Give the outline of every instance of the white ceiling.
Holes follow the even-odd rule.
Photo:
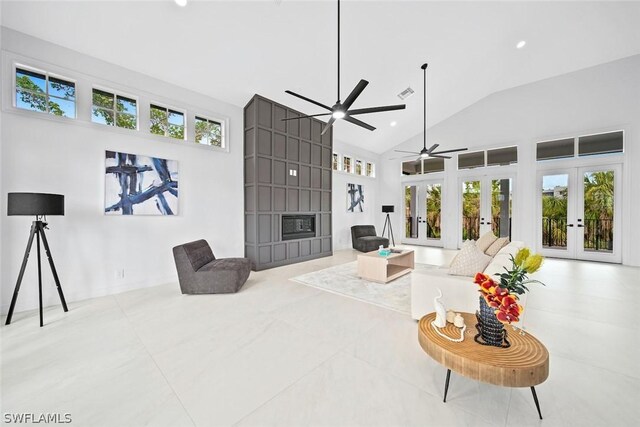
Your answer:
[[[358,116],[378,128],[374,133],[341,121],[335,125],[335,138],[380,154],[422,131],[422,63],[429,62],[428,106],[430,127],[491,93],[640,53],[640,2],[475,2],[384,1],[370,2],[353,0],[342,3],[342,100],[362,77],[370,82],[354,108],[401,103],[395,95],[410,85],[416,91],[403,111]],[[171,0],[138,2],[6,1],[2,3],[2,25],[239,106],[244,106],[253,94],[257,93],[307,113],[320,113],[320,109],[284,93],[289,89],[330,105],[336,101],[336,5],[334,1],[190,1],[186,8],[179,7]],[[514,48],[519,39],[528,41],[524,50]],[[397,121],[397,127],[390,127],[390,121]]]

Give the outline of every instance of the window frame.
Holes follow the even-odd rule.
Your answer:
[[[353,172],[355,175],[362,176],[364,175],[364,162],[360,159],[355,159],[353,168],[354,172]],[[358,171],[358,166],[360,169],[359,173]]]
[[[372,178],[375,178],[375,163],[373,162],[366,161],[365,164],[365,176]]]
[[[617,130],[585,134],[576,136],[575,141],[576,146],[575,149],[575,154],[576,158],[595,157],[617,155],[625,155],[625,132],[622,128]],[[588,153],[580,154],[580,147],[581,149],[580,143],[582,138],[594,137],[597,136],[610,134],[614,134],[616,133],[621,133],[622,147],[620,151],[601,152],[593,153]]]
[[[146,131],[151,135],[166,138],[172,141],[183,141],[188,142],[188,128],[189,124],[187,110],[174,107],[164,102],[157,102],[152,99],[148,101],[148,118],[149,126]],[[165,109],[166,111],[166,120],[167,126],[163,135],[151,131],[151,112],[154,106]],[[183,118],[183,138],[175,138],[169,135],[169,116],[170,112],[182,114]],[[193,144],[197,146],[202,144]],[[194,127],[195,125],[195,119],[194,121]]]
[[[332,152],[332,170],[335,171],[342,171],[342,157],[339,153],[335,152]],[[335,162],[335,168],[334,165],[334,160]]]
[[[552,162],[571,161],[588,158],[599,158],[608,157],[625,156],[627,148],[626,131],[624,128],[613,128],[615,129],[587,133],[555,138],[540,140],[535,142],[536,149],[535,162],[537,164]],[[622,133],[622,150],[613,152],[605,153],[580,154],[580,139],[583,138],[593,136],[604,135],[618,132]],[[569,140],[573,140],[573,155],[561,157],[552,158],[538,159],[537,152],[538,144],[564,140]]]
[[[228,151],[227,142],[227,129],[228,125],[227,120],[219,118],[215,118],[211,116],[203,114],[199,114],[195,113],[193,116],[193,143],[198,146],[206,147],[210,149]],[[213,122],[219,124],[221,129],[220,136],[220,146],[203,144],[198,142],[196,139],[196,126],[198,119],[205,120],[209,122]],[[190,142],[189,138],[187,138],[185,133],[185,140]],[[186,125],[188,127],[188,119]]]
[[[26,56],[16,52],[3,51],[0,75],[1,109],[7,113],[38,120],[48,120],[59,123],[65,123],[90,129],[100,128],[102,132],[113,132],[144,139],[167,143],[181,144],[185,141],[194,143],[187,145],[198,149],[218,151],[229,153],[231,146],[236,143],[230,139],[234,131],[229,125],[231,120],[236,120],[235,116],[231,117],[224,105],[219,105],[219,100],[213,99],[213,110],[189,101],[185,94],[177,98],[163,96],[161,91],[150,92],[148,87],[133,87],[126,84],[126,79],[111,80],[106,72],[88,73],[79,69]],[[16,104],[16,68],[69,82],[75,86],[73,117],[58,116],[36,109],[18,108]],[[92,87],[101,90],[137,100],[137,128],[135,132],[125,127],[111,126],[102,126],[92,121]],[[151,133],[144,123],[149,121],[149,108],[151,104],[170,109],[183,114],[185,118],[185,139],[181,140]],[[208,118],[223,124],[225,130],[224,141],[224,148],[196,144],[194,136],[195,119],[192,114],[195,111],[202,112],[198,116]]]
[[[555,161],[559,161],[578,158],[576,153],[577,147],[577,137],[566,137],[550,139],[543,140],[535,142],[535,149],[534,158],[536,163],[543,162]],[[549,158],[538,158],[538,148],[540,144],[550,143],[562,141],[566,140],[573,140],[573,150],[570,156],[555,157]]]
[[[490,148],[485,150],[485,167],[503,167],[508,166],[517,165],[518,161],[518,145],[509,145],[507,146],[502,146],[494,148]],[[491,152],[503,150],[507,150],[512,148],[515,152],[515,160],[511,161],[508,163],[490,163],[489,157]]]
[[[53,117],[57,120],[61,119],[65,120],[77,120],[78,116],[78,82],[76,79],[67,77],[60,74],[24,64],[13,60],[12,65],[12,105],[16,110],[25,112],[42,114],[47,117]],[[19,69],[28,72],[40,74],[44,75],[45,79],[45,93],[46,111],[32,109],[22,108],[18,106],[17,97],[17,73]],[[49,108],[50,97],[49,88],[49,84],[50,78],[61,80],[70,83],[74,84],[74,97],[73,101],[74,107],[73,111],[74,117],[61,116],[52,114]],[[52,97],[56,99],[63,99],[56,96]],[[33,92],[26,90],[30,93],[34,93]]]
[[[348,173],[353,173],[354,169],[354,157],[352,156],[346,155],[342,155],[342,168],[343,172]],[[345,160],[349,158],[349,167],[345,169]]]
[[[140,100],[138,96],[132,95],[127,93],[102,86],[93,84],[91,87],[91,99],[90,122],[102,126],[107,126],[111,128],[117,128],[132,131],[140,131]],[[96,105],[93,102],[93,91],[95,90],[110,93],[114,96],[114,109],[112,110],[114,113],[114,124],[112,125],[105,124],[93,121],[93,109]],[[117,126],[117,117],[118,113],[116,109],[118,97],[124,98],[135,101],[136,105],[136,113],[135,117],[136,121],[136,128],[130,128]],[[101,109],[107,110],[107,108],[96,106]],[[123,114],[132,115],[129,113],[120,113]]]
[[[458,154],[457,159],[457,170],[459,171],[466,170],[483,168],[487,167],[487,159],[486,148],[481,150],[471,151]],[[470,156],[478,153],[482,153],[483,163],[478,165],[461,167],[460,164],[460,157]]]

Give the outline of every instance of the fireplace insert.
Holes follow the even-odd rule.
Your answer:
[[[282,240],[289,240],[306,238],[311,237],[315,237],[315,215],[282,215]]]

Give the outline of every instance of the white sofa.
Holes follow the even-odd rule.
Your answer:
[[[478,307],[478,287],[473,281],[473,277],[448,275],[448,267],[440,267],[435,269],[413,270],[411,277],[411,312],[412,318],[418,320],[426,314],[434,311],[433,299],[438,295],[438,288],[442,290],[443,296],[442,301],[447,309],[451,309],[455,311],[475,312]],[[520,248],[524,247],[524,243],[519,241],[512,241],[498,252],[483,272],[493,277],[498,273],[504,273],[504,267],[511,267],[510,255],[514,256]]]

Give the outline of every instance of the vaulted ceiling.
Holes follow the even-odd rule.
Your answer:
[[[502,90],[640,53],[640,2],[517,2],[347,1],[342,1],[342,99],[362,77],[371,82],[353,107],[357,108],[402,102],[395,96],[409,86],[417,92],[407,100],[407,110],[358,117],[379,128],[374,133],[341,121],[335,125],[336,139],[379,153],[419,133],[423,127],[421,63],[429,62],[428,106],[429,127],[486,96]],[[183,9],[170,0],[133,2],[112,1],[20,1],[2,1],[2,25],[242,107],[255,92],[310,114],[323,111],[283,92],[287,88],[332,106],[336,99],[336,1],[191,1]],[[515,49],[520,39],[527,41],[524,49]]]

